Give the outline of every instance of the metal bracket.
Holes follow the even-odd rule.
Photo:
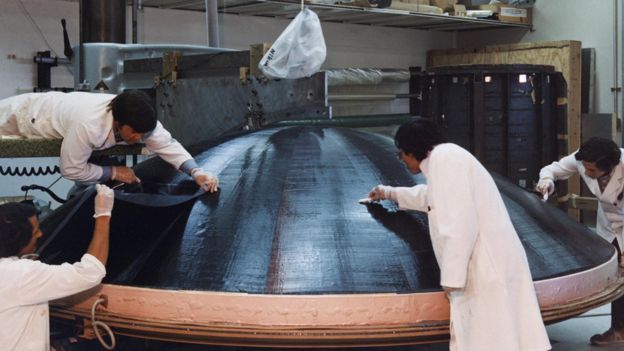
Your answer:
[[[264,114],[261,103],[257,102],[254,102],[250,100],[247,105],[248,111],[246,115],[246,123],[243,128],[245,130],[254,130],[262,128],[265,122]]]
[[[242,85],[245,85],[249,83],[250,69],[249,67],[240,67],[239,70],[239,78]]]
[[[163,52],[163,58],[162,63],[163,63],[161,75],[154,78],[155,84],[158,87],[162,82],[166,80],[174,86],[176,85],[177,78],[178,74],[178,65],[182,57],[182,53],[179,51],[175,51],[171,52]]]

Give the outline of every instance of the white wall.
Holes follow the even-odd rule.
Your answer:
[[[48,0],[0,0],[0,98],[31,91],[36,83],[36,67],[32,60],[37,51],[52,50],[55,56],[63,56],[63,40],[60,19],[65,17],[72,45],[77,45],[79,36],[79,5],[77,1]],[[324,68],[357,67],[403,68],[425,65],[427,50],[454,47],[455,35],[451,33],[442,33],[346,24],[322,23],[328,54]],[[165,43],[206,45],[205,13],[185,11],[145,8],[139,15],[139,43],[152,44]],[[225,14],[220,16],[221,46],[236,49],[247,49],[251,44],[274,41],[290,21],[286,19],[276,19]],[[0,196],[13,196],[22,194],[19,190],[19,185],[34,183],[48,186],[54,179],[47,178],[41,179],[0,176]],[[52,87],[73,87],[71,67],[52,68]],[[11,165],[37,164],[55,165],[55,159],[36,159],[32,160],[0,159],[0,164],[5,167]],[[407,104],[404,100],[397,106],[392,106],[390,112],[407,112]],[[71,184],[65,181],[55,186],[61,195]],[[131,27],[128,23],[128,41],[131,40]],[[126,16],[130,24],[130,8]]]
[[[52,50],[56,52],[53,56],[63,55],[63,40],[60,19],[66,17],[71,42],[77,45],[79,35],[78,30],[78,4],[63,1],[1,0],[0,5],[0,78],[0,98],[31,91],[36,84],[36,67],[32,60],[37,51]],[[52,86],[58,86],[73,87],[73,79],[68,67],[52,68]]]
[[[491,44],[495,44],[565,40],[573,40],[582,41],[582,48],[596,48],[595,110],[589,112],[602,113],[609,113],[614,112],[614,95],[610,90],[613,86],[614,70],[614,36],[617,31],[621,33],[621,24],[616,32],[614,25],[614,1],[619,1],[619,15],[622,9],[622,1],[616,0],[537,0],[533,12],[533,21],[534,31],[530,32],[522,30],[508,30],[473,32],[459,34],[457,39],[458,47],[476,47]],[[617,64],[621,67],[623,62],[619,58]]]

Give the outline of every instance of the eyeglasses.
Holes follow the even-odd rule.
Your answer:
[[[402,160],[403,158],[403,151],[401,150],[399,150],[395,152],[395,157],[396,155],[397,159]]]

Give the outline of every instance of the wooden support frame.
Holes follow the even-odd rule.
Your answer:
[[[570,153],[579,148],[581,141],[581,41],[550,41],[548,42],[526,43],[487,46],[474,49],[460,49],[430,50],[427,54],[427,69],[439,66],[448,66],[466,64],[523,64],[550,65],[554,66],[556,71],[561,72],[567,84],[567,96],[558,99],[558,105],[565,106],[567,113],[567,135],[561,135],[560,138],[567,139],[567,150],[562,150],[561,157]],[[575,176],[568,181],[568,193],[580,194],[580,182],[579,177]],[[579,214],[573,214],[577,219]]]

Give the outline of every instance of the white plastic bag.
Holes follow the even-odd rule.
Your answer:
[[[270,78],[287,78],[292,79],[306,77],[318,72],[326,57],[326,47],[319,19],[315,13],[307,8],[305,8],[299,13],[277,39],[260,61],[258,68],[262,71],[264,75]]]

